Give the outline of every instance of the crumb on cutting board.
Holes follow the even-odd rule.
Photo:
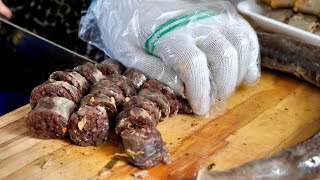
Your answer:
[[[99,171],[98,175],[101,176],[106,176],[110,174],[111,170],[107,168],[103,168]]]
[[[148,176],[149,176],[149,174],[147,170],[141,170],[143,171],[139,171],[137,172],[132,174],[133,177],[137,178],[142,179]]]
[[[86,156],[91,154],[92,153],[88,151],[86,152],[82,152],[82,154]]]
[[[50,159],[46,161],[41,167],[41,169],[46,169],[51,166],[53,161],[51,160],[53,159]]]

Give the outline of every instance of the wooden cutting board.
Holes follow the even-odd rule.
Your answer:
[[[226,104],[225,114],[215,119],[207,119],[193,116],[183,115],[174,116],[159,124],[158,128],[161,132],[171,154],[172,163],[168,165],[161,164],[148,170],[150,176],[146,179],[191,179],[198,168],[205,167],[210,164],[214,164],[213,169],[220,170],[231,168],[252,160],[269,156],[287,147],[302,141],[310,137],[320,129],[320,89],[299,80],[280,74],[264,70],[260,81],[253,86],[241,86]],[[38,139],[24,127],[24,118],[31,108],[27,105],[0,117],[0,179],[109,179],[134,179],[130,174],[140,170],[120,160],[114,168],[103,176],[98,175],[99,171],[108,163],[114,154],[121,151],[109,141],[98,147],[80,147],[72,144],[67,140],[44,140]]]

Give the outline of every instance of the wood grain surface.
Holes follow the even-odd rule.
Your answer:
[[[310,137],[320,129],[320,89],[301,81],[285,75],[263,70],[261,80],[253,86],[241,86],[225,104],[224,114],[216,118],[206,118],[184,115],[178,115],[170,118],[158,125],[158,129],[160,130],[170,152],[172,162],[169,166],[161,164],[155,167],[148,169],[149,175],[146,179],[192,179],[198,168],[205,167],[210,164],[214,164],[213,169],[222,170],[234,167],[255,159],[269,156]],[[24,127],[24,118],[30,110],[29,104],[0,117],[0,179],[98,179],[136,179],[130,175],[141,170],[123,161],[119,161],[111,171],[99,175],[100,170],[108,163],[115,153],[122,152],[113,143],[107,142],[98,147],[80,147],[72,144],[67,140],[48,140],[38,139]]]

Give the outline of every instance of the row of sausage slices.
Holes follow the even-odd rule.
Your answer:
[[[170,88],[159,81],[154,79],[148,79],[141,71],[131,68],[125,70],[124,66],[117,61],[110,60],[103,64],[96,64],[88,63],[78,66],[71,70],[59,71],[52,73],[47,81],[33,89],[30,98],[30,102],[32,109],[25,120],[27,128],[39,136],[45,138],[64,138],[68,135],[72,142],[81,146],[98,146],[106,140],[110,130],[114,130],[116,134],[120,137],[121,143],[124,148],[128,161],[139,167],[145,168],[153,166],[161,162],[168,163],[170,162],[168,150],[166,148],[160,133],[156,128],[157,124],[171,115],[179,113],[192,113],[191,109],[186,100],[181,98],[177,98],[175,94]]]

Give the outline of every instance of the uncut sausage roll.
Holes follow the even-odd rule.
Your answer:
[[[30,98],[30,103],[33,108],[41,98],[48,97],[64,97],[77,103],[81,100],[82,96],[79,90],[75,87],[66,82],[62,81],[58,81],[54,82],[50,82],[44,83],[34,88],[31,93]]]
[[[29,112],[25,120],[26,127],[34,133],[41,137],[48,138],[63,138],[66,136],[67,132],[69,116],[75,111],[77,107],[75,103],[68,99],[61,97],[45,97],[40,99],[37,104],[33,110]]]
[[[103,107],[99,106],[94,106],[94,107],[86,105],[78,109],[78,111],[72,114],[70,118],[69,129],[69,135],[73,143],[74,143],[81,146],[96,146],[100,145],[103,141],[107,139],[109,124],[108,117],[106,111]]]

